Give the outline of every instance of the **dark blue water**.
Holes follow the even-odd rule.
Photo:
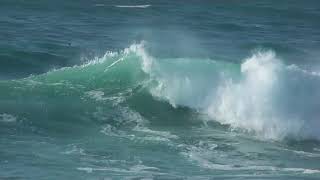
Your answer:
[[[217,179],[318,179],[320,175],[320,108],[320,73],[319,69],[320,29],[320,4],[317,0],[249,1],[224,0],[202,1],[104,1],[100,0],[48,1],[0,0],[0,179]]]

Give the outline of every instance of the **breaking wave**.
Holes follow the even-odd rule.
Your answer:
[[[151,94],[155,97],[169,102],[173,107],[182,106],[186,106],[207,114],[214,120],[223,124],[227,124],[234,129],[238,129],[255,133],[260,137],[270,139],[277,139],[292,138],[296,139],[313,138],[319,138],[320,134],[318,128],[320,125],[318,118],[320,114],[319,108],[320,77],[317,72],[312,72],[302,69],[295,65],[285,65],[276,55],[274,51],[257,51],[250,57],[244,60],[241,65],[212,60],[182,59],[164,59],[156,61],[152,58],[146,56],[146,52],[140,49],[141,56],[145,64],[151,63],[155,65],[146,71],[152,79],[156,81],[156,85],[149,88]]]
[[[146,52],[145,43],[131,45],[128,49],[118,52],[108,52],[103,57],[95,59],[83,65],[54,70],[42,75],[32,76],[26,79],[11,81],[2,81],[0,84],[2,91],[8,91],[1,98],[5,100],[20,94],[25,94],[48,97],[49,92],[51,97],[64,96],[71,96],[82,99],[86,98],[100,102],[110,102],[114,104],[125,103],[137,93],[151,95],[156,103],[163,101],[171,104],[173,108],[186,107],[209,116],[211,120],[228,125],[233,129],[253,133],[262,138],[279,140],[287,138],[302,139],[319,139],[320,115],[319,107],[320,89],[320,77],[319,73],[302,69],[295,65],[286,65],[277,57],[276,53],[270,50],[266,51],[257,51],[244,60],[242,64],[238,64],[209,59],[173,58],[161,59],[153,57]],[[138,104],[131,104],[132,108],[143,105],[141,98]],[[140,96],[144,98],[150,96]]]

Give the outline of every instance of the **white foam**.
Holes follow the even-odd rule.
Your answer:
[[[146,166],[142,164],[138,164],[136,165],[135,165],[131,167],[130,166],[130,170],[134,172],[148,171],[152,170],[150,171],[159,171],[159,168]]]
[[[93,91],[86,92],[87,96],[89,96],[89,97],[98,101],[103,101],[107,99],[107,98],[104,97],[104,92],[96,90],[91,90]]]
[[[144,127],[138,126],[133,129],[136,131],[142,132],[154,135],[159,136],[170,139],[178,139],[178,136],[174,135],[167,131],[160,131],[152,130],[146,127]]]
[[[304,168],[303,173],[308,174],[320,173],[320,170],[309,169],[305,169]]]
[[[309,174],[320,173],[320,170],[316,169],[296,168],[291,168],[289,167],[285,168],[272,166],[250,165],[243,164],[239,165],[222,163],[220,164],[212,162],[208,159],[217,156],[213,154],[212,150],[205,148],[194,146],[188,146],[186,151],[182,152],[182,156],[183,155],[191,161],[196,163],[200,166],[204,168],[216,170],[227,171],[246,171],[250,170],[257,171],[271,171],[288,172],[292,172]]]
[[[128,165],[128,167],[124,168],[113,167],[115,166],[113,164],[112,167],[107,166],[103,167],[81,167],[75,168],[80,171],[84,171],[88,173],[92,173],[96,171],[105,171],[121,173],[126,173],[132,175],[137,174],[150,175],[154,174],[159,175],[163,175],[164,173],[159,172],[159,169],[155,167],[143,165],[141,161],[140,160],[137,164],[129,165],[132,163],[123,162]]]
[[[303,69],[294,64],[290,65],[286,68],[289,70],[295,71],[309,75],[316,76],[320,77],[318,76],[320,76],[320,72],[313,71],[309,71],[305,69]]]
[[[12,123],[17,121],[17,118],[14,116],[10,114],[4,113],[5,114],[0,114],[0,122],[8,123]]]
[[[312,150],[320,152],[320,149],[319,148],[315,148]]]
[[[94,6],[99,7],[104,7],[106,5],[104,4],[94,4]]]
[[[145,5],[115,5],[115,7],[122,8],[147,8],[151,6],[152,5],[147,4]]]
[[[75,144],[71,144],[70,147],[71,148],[67,148],[69,149],[61,153],[64,154],[68,154],[66,155],[75,154],[86,155],[85,151],[83,151],[85,150],[79,147]]]
[[[291,124],[283,121],[277,116],[277,112],[273,107],[272,97],[273,95],[273,91],[279,83],[278,74],[281,69],[282,65],[275,55],[272,51],[262,53],[260,52],[247,59],[241,66],[241,70],[243,77],[239,82],[235,82],[231,79],[220,86],[217,92],[213,97],[212,102],[207,111],[210,116],[224,124],[228,124],[235,128],[242,128],[250,131],[254,131],[267,138],[281,138],[286,135],[285,130],[290,126],[290,131],[297,131],[298,125],[297,126],[293,120]]]
[[[240,128],[255,132],[265,138],[277,139],[281,139],[288,136],[302,138],[314,137],[319,138],[319,134],[315,127],[319,127],[319,123],[317,118],[319,114],[315,106],[317,100],[311,98],[318,96],[320,86],[314,84],[320,81],[315,77],[310,78],[309,74],[302,70],[297,72],[297,67],[291,72],[292,68],[286,68],[271,50],[266,52],[258,52],[248,59],[241,65],[242,79],[238,82],[234,82],[232,79],[221,86],[215,95],[207,111],[214,119],[224,124],[228,124],[235,128]],[[318,76],[314,73],[311,73],[312,76]]]
[[[294,153],[302,156],[311,157],[313,158],[320,157],[320,154],[316,153],[312,153],[303,151],[292,150],[288,149],[283,149],[289,151],[290,151]]]
[[[238,77],[231,73],[224,73],[230,71],[233,67],[226,65],[222,66],[212,61],[208,63],[205,61],[180,61],[176,59],[169,61],[158,61],[147,53],[145,49],[145,43],[131,45],[125,52],[128,53],[132,52],[141,57],[142,61],[142,70],[146,73],[150,75],[151,80],[156,81],[158,85],[150,87],[150,93],[155,97],[169,102],[173,107],[182,106],[187,106],[206,113],[214,120],[218,121],[223,124],[228,124],[234,129],[241,129],[250,132],[256,133],[259,137],[269,139],[282,139],[287,137],[296,138],[320,138],[320,133],[318,129],[320,122],[318,118],[320,114],[317,97],[320,97],[320,82],[319,73],[302,69],[295,65],[287,66],[283,64],[273,51],[257,51],[250,57],[245,59],[241,66]],[[211,71],[207,69],[208,67],[212,67]]]
[[[124,101],[125,98],[122,93],[120,93],[114,96],[110,96],[106,97],[103,91],[99,90],[91,90],[93,91],[89,91],[85,93],[85,96],[96,101],[101,102],[105,101],[109,101],[113,102],[114,105],[116,105]]]
[[[112,126],[107,124],[108,125],[103,126],[101,131],[100,132],[108,136],[121,137],[126,137],[131,135],[127,135],[124,131],[121,131]]]
[[[133,133],[125,132],[115,127],[108,124],[103,126],[101,131],[100,132],[108,136],[112,136],[116,137],[129,139],[133,141],[142,142],[140,143],[149,142],[153,143],[157,142],[164,143],[168,145],[172,144],[171,143],[171,139],[176,139],[179,137],[167,131],[162,131],[152,130],[147,127],[148,121],[142,117],[139,113],[131,110],[132,109],[126,108],[120,108],[119,107],[118,112],[120,112],[119,117],[117,118],[120,123],[120,120],[123,124],[127,123],[128,127],[133,124],[132,129],[132,130],[139,133]],[[104,116],[102,115],[98,113],[97,116]]]
[[[205,61],[192,64],[193,62],[173,60],[170,62],[158,62],[146,53],[143,46],[134,46],[130,48],[143,58],[142,69],[151,76],[151,78],[157,82],[157,86],[150,88],[150,92],[154,96],[167,101],[174,107],[181,106],[187,106],[205,112],[215,120],[223,124],[227,124],[234,128],[256,133],[260,137],[268,139],[282,139],[289,136],[293,138],[307,138],[311,137],[320,138],[320,134],[316,127],[320,127],[320,124],[317,117],[320,115],[317,109],[317,101],[315,97],[319,96],[320,87],[316,82],[320,82],[317,73],[299,69],[293,66],[285,66],[273,51],[258,51],[244,61],[241,65],[239,77],[233,75],[225,74],[226,66],[219,66],[216,64],[207,64],[215,72],[205,71],[205,66],[198,66]],[[307,89],[300,88],[304,86],[311,92],[306,94]],[[166,63],[166,66],[162,66],[161,63]],[[174,68],[174,72],[169,70]],[[220,74],[224,75],[219,77]]]
[[[142,60],[142,70],[147,73],[151,75],[153,70],[155,70],[157,66],[156,62],[153,57],[148,54],[145,49],[146,43],[147,42],[142,41],[142,42],[138,44],[134,44],[130,46],[131,47],[125,49],[124,52],[126,54],[134,53],[139,56]]]

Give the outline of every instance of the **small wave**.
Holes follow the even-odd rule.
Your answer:
[[[115,5],[115,7],[122,8],[147,8],[151,6],[152,5],[146,4],[148,5]]]

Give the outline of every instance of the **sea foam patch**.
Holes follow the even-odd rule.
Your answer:
[[[0,114],[0,122],[9,123],[16,122],[17,120],[18,119],[14,116],[10,114],[4,113],[2,114]]]
[[[115,7],[122,8],[147,8],[151,6],[152,5],[147,4],[145,5],[115,5]]]

